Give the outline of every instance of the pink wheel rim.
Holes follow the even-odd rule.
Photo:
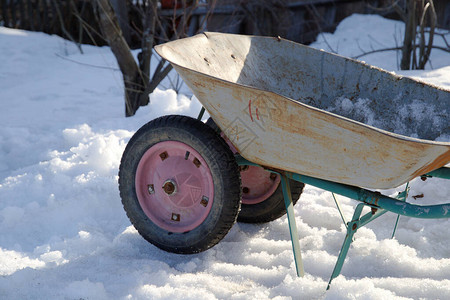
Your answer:
[[[241,166],[242,197],[242,203],[249,205],[257,204],[262,202],[269,198],[275,191],[279,185],[281,180],[279,175],[275,174],[263,169],[262,167],[252,166],[243,166],[243,169]]]
[[[241,170],[242,196],[242,204],[251,205],[260,203],[264,201],[270,197],[275,191],[278,187],[281,180],[279,175],[270,172],[266,170],[261,167],[253,166],[241,166]],[[227,137],[222,132],[221,135],[224,139],[235,155],[238,151]]]
[[[204,222],[210,211],[213,203],[214,189],[212,175],[206,162],[198,152],[188,145],[177,141],[164,141],[156,144],[147,150],[142,157],[137,168],[135,180],[135,187],[139,203],[144,212],[151,221],[161,228],[170,232],[178,233],[191,231]]]

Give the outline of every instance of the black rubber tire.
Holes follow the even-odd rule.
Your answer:
[[[124,209],[131,222],[142,237],[159,248],[169,252],[184,254],[190,254],[205,251],[218,243],[228,232],[236,221],[240,208],[241,195],[240,176],[239,170],[233,154],[223,139],[213,130],[202,122],[192,118],[184,116],[171,115],[161,117],[151,121],[138,130],[130,140],[122,156],[119,173],[119,189]],[[163,141],[177,141],[185,143],[196,150],[206,162],[212,175],[214,186],[214,199],[211,210],[204,221],[198,226],[190,231],[181,233],[172,233],[156,225],[145,213],[139,203],[135,186],[135,176],[138,164],[145,152],[154,145]]]
[[[262,202],[255,204],[241,204],[241,209],[238,216],[238,222],[249,223],[265,223],[270,222],[286,214],[286,210],[281,184],[277,188],[271,196]],[[304,184],[294,180],[289,180],[291,191],[292,200],[294,205],[296,204],[302,192],[303,192]],[[214,129],[214,131],[220,134],[221,130],[215,123],[212,118],[209,118],[206,123],[209,126]]]

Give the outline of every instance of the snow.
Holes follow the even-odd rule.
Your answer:
[[[346,232],[330,193],[308,186],[298,201],[295,211],[306,274],[302,279],[296,277],[286,216],[263,225],[236,224],[220,244],[205,252],[189,256],[167,253],[146,242],[130,224],[122,207],[118,191],[117,176],[120,158],[128,140],[139,127],[157,116],[173,113],[196,116],[201,107],[197,100],[164,88],[169,86],[168,80],[151,95],[151,105],[139,109],[136,116],[125,119],[121,76],[110,49],[83,45],[84,54],[80,54],[73,44],[55,36],[0,27],[0,299],[313,299],[450,299],[450,221],[401,218],[395,239],[390,239],[396,216],[389,213],[358,231],[340,276],[334,280],[330,291],[325,290]],[[353,15],[342,22],[334,34],[321,35],[313,46],[327,50],[325,40],[340,54],[350,56],[361,53],[360,48],[376,46],[393,47],[401,35],[402,23],[375,16]],[[395,54],[383,52],[363,57],[368,63],[450,89],[450,55],[433,50],[431,59],[434,70],[399,72]],[[414,179],[408,201],[421,204],[442,203],[450,198],[450,187],[444,180],[430,179],[424,182]],[[356,201],[338,197],[347,219],[351,217]],[[394,195],[404,187],[383,192]],[[425,196],[416,200],[411,197],[420,194]],[[181,91],[189,95],[184,86]]]
[[[338,97],[331,99],[331,103],[320,107],[334,113],[387,131],[411,137],[444,141],[450,141],[447,113],[450,102],[441,106],[442,102],[432,101],[429,94],[416,91],[416,99],[413,95],[405,97],[408,90],[406,81],[400,89],[385,87],[362,97],[364,98],[350,100],[343,97]],[[385,20],[380,16],[355,15],[342,21],[334,34],[325,33],[319,35],[318,40],[315,46],[333,52],[337,51],[344,56],[357,57],[362,53],[367,53],[360,58],[368,63],[386,69],[391,72],[409,76],[435,85],[448,86],[448,76],[442,76],[450,61],[448,53],[438,49],[433,49],[433,55],[427,64],[426,69],[438,68],[438,70],[422,72],[418,71],[395,71],[399,64],[401,51],[372,52],[377,50],[401,46],[398,41],[402,40],[401,27],[398,21]],[[436,35],[434,46],[447,47],[445,41],[441,35]],[[372,75],[359,81],[377,82],[380,78]],[[438,29],[437,33],[444,34],[444,30]],[[352,88],[353,84],[348,84],[344,88]],[[370,28],[377,28],[376,32]],[[355,24],[361,25],[355,28]],[[385,103],[389,103],[389,108]],[[377,24],[382,20],[381,24]]]

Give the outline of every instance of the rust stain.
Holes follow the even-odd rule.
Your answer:
[[[424,196],[424,194],[422,193],[417,195],[412,196],[412,199],[413,197],[416,201],[418,198],[423,198]]]
[[[196,167],[199,168],[201,166],[201,162],[196,158],[194,158],[193,162]]]
[[[450,162],[450,150],[449,150],[444,153],[438,157],[432,162],[413,173],[412,178],[414,178],[420,176],[437,169],[445,165]]]
[[[251,108],[251,98],[248,103],[249,113],[252,123],[253,121],[253,120]]]
[[[261,120],[259,118],[258,109],[259,108],[256,108],[256,112],[257,120]]]
[[[168,155],[167,151],[165,151],[159,154],[159,155],[161,159],[161,160],[165,160],[167,157],[168,159]]]

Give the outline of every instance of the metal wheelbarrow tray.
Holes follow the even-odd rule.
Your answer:
[[[370,188],[386,189],[398,186],[414,178],[443,166],[450,161],[450,143],[430,141],[442,135],[450,135],[449,118],[450,92],[409,79],[400,77],[360,62],[311,48],[282,39],[213,33],[204,33],[191,38],[180,40],[156,47],[157,52],[171,63],[243,157],[255,163],[341,183]],[[359,98],[368,98],[368,105],[377,115],[384,130],[325,111],[342,97],[355,101]],[[412,115],[400,117],[399,113],[417,106],[427,108],[426,114],[432,110],[434,119],[423,115],[412,119]],[[404,134],[417,133],[418,139],[388,132],[399,129]]]
[[[402,215],[421,218],[450,218],[450,204],[416,205],[406,202],[408,186],[395,199],[366,189],[387,189],[400,186],[419,176],[450,179],[450,168],[444,166],[450,162],[450,141],[449,118],[450,92],[412,79],[401,77],[357,61],[278,38],[260,37],[215,33],[205,33],[156,46],[157,53],[170,62],[209,113],[221,133],[221,137],[210,127],[192,118],[177,116],[166,116],[153,120],[141,128],[129,142],[122,158],[119,176],[119,186],[124,207],[132,222],[144,238],[162,249],[178,253],[196,253],[212,247],[222,239],[243,211],[266,205],[266,211],[277,203],[277,212],[269,216],[269,221],[287,213],[298,276],[304,274],[293,207],[305,183],[360,201],[351,220],[347,222],[340,211],[347,228],[347,234],[330,281],[339,274],[354,234],[361,227],[389,211]],[[261,189],[266,185],[271,186],[267,195],[254,202],[244,202],[245,182],[254,181],[252,188]],[[362,215],[364,206],[370,207],[370,212]]]

